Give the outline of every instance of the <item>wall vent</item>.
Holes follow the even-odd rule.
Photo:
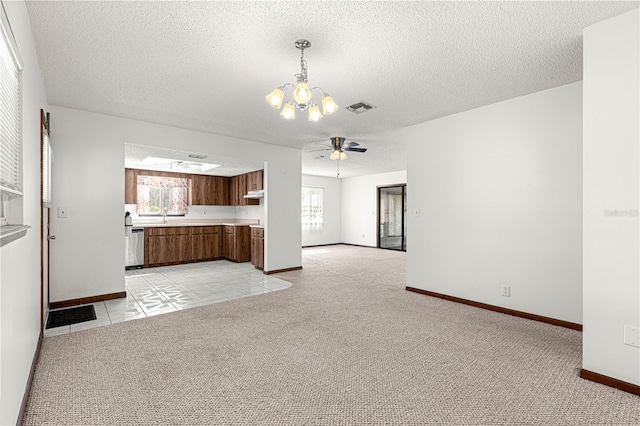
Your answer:
[[[188,156],[189,158],[200,159],[204,159],[208,157],[206,155],[196,154],[189,154]]]
[[[356,114],[360,114],[368,111],[372,109],[377,108],[376,107],[372,105],[365,102],[358,102],[346,108],[347,110],[352,112]]]

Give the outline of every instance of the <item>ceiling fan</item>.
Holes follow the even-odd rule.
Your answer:
[[[345,137],[331,137],[331,148],[327,148],[322,150],[331,150],[333,151],[329,157],[332,160],[346,160],[347,158],[345,151],[365,153],[368,150],[365,148],[357,148],[360,144],[356,142],[349,142],[345,143]],[[323,151],[321,150],[313,150],[316,151]]]

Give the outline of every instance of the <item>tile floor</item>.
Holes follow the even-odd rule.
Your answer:
[[[291,287],[291,283],[264,274],[249,263],[235,263],[225,260],[206,262],[125,271],[126,298],[93,303],[96,314],[96,320],[44,330],[44,337],[48,337],[111,324],[184,309],[277,291]]]

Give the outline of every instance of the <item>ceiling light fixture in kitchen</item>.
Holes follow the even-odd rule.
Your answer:
[[[301,69],[300,73],[295,74],[297,84],[286,83],[278,87],[266,96],[267,103],[278,110],[281,106],[285,96],[285,88],[289,86],[293,88],[292,98],[283,106],[280,115],[287,119],[295,119],[295,107],[303,111],[308,108],[309,112],[309,121],[317,121],[325,115],[329,115],[337,110],[338,106],[333,100],[322,88],[318,87],[309,88],[307,74],[307,64],[304,58],[304,50],[310,47],[311,43],[307,40],[302,39],[295,42],[295,47],[301,51],[301,56],[300,63]],[[312,91],[317,89],[322,92],[321,106],[322,104],[322,113],[316,103],[312,101]]]

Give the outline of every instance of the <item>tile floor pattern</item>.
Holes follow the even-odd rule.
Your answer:
[[[93,303],[96,314],[96,320],[44,330],[44,337],[52,336],[116,323],[234,299],[277,291],[291,287],[291,283],[274,277],[265,275],[248,263],[235,263],[225,260],[207,262],[125,271],[126,298],[117,299]]]

